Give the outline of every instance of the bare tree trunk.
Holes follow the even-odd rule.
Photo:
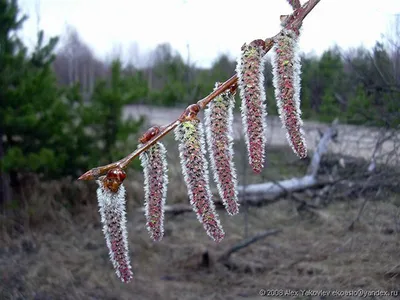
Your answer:
[[[68,56],[68,84],[69,86],[73,86],[73,64],[72,59],[74,59],[70,56]]]
[[[11,197],[11,191],[10,187],[8,174],[5,173],[0,171],[0,208],[6,203],[10,201]],[[0,158],[1,160],[4,156],[3,135],[3,131],[0,127]]]
[[[92,95],[94,90],[95,82],[95,69],[94,71],[95,65],[93,60],[90,61],[89,74],[89,99]]]
[[[328,149],[327,149],[331,140],[338,134],[338,119],[336,119],[332,122],[331,126],[325,132],[321,138],[316,150],[313,155],[311,162],[307,171],[307,175],[311,175],[314,179],[317,176],[321,160],[323,154],[325,154]]]
[[[88,63],[87,61],[82,64],[82,71],[81,76],[82,74],[81,80],[82,90],[84,95],[87,96],[88,92],[87,77],[87,63]]]

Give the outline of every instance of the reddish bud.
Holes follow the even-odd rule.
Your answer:
[[[197,114],[198,114],[200,110],[200,106],[197,104],[192,104],[188,106],[180,117],[181,122],[186,121],[188,121],[197,118]]]
[[[143,144],[149,141],[154,138],[154,137],[160,133],[160,128],[157,126],[155,126],[150,128],[139,138],[139,142]]]
[[[125,171],[120,168],[115,168],[110,170],[109,170],[106,176],[102,181],[105,188],[113,192],[117,192],[120,185],[122,184],[126,177],[126,175]]]

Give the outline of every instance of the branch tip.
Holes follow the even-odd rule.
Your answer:
[[[98,169],[98,168],[94,168],[86,172],[77,179],[78,180],[91,180],[98,179],[96,178],[100,175]]]

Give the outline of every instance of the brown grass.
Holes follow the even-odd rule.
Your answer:
[[[15,220],[15,215],[3,216],[0,220],[2,231],[0,243],[0,299],[83,299],[259,299],[258,293],[260,289],[323,290],[348,290],[360,288],[367,290],[393,290],[400,287],[400,222],[399,195],[393,195],[382,201],[370,200],[353,231],[347,229],[358,212],[363,199],[349,199],[335,202],[317,214],[299,213],[294,203],[284,199],[268,206],[248,209],[248,227],[250,236],[271,228],[279,228],[284,231],[275,236],[271,236],[231,255],[232,269],[216,261],[221,254],[244,238],[244,212],[232,217],[220,210],[221,222],[226,232],[226,238],[219,244],[214,243],[206,234],[193,212],[176,216],[166,215],[165,236],[161,242],[152,242],[145,228],[144,214],[137,211],[143,196],[141,174],[131,172],[126,183],[128,191],[128,227],[131,256],[135,278],[131,284],[122,284],[114,273],[102,233],[94,194],[95,184],[74,182],[72,189],[70,181],[36,189],[32,187],[26,194],[26,203],[18,209],[21,219]],[[270,168],[263,173],[264,178],[278,179],[302,174],[307,163],[299,163],[294,156],[278,149],[269,148]],[[188,201],[178,165],[170,163],[170,181],[168,203]],[[237,166],[241,176],[244,157],[238,155]],[[176,161],[176,152],[169,150],[171,161]],[[207,266],[203,263],[206,252],[211,260]],[[257,181],[248,176],[247,183]],[[304,296],[302,299],[319,299]],[[71,198],[79,202],[78,206]]]

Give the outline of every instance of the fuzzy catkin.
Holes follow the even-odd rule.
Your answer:
[[[214,241],[218,242],[222,240],[224,236],[224,232],[219,220],[212,198],[212,194],[209,187],[209,183],[208,164],[205,156],[205,152],[204,134],[202,126],[198,118],[181,123],[174,129],[175,137],[179,144],[178,148],[179,152],[181,165],[184,178],[188,191],[190,202],[196,214],[198,219],[202,224],[207,233]]]
[[[109,251],[109,256],[117,275],[121,280],[123,282],[130,282],[133,276],[130,263],[128,247],[126,223],[125,200],[125,187],[121,184],[115,193],[105,188],[102,181],[98,180],[97,182],[99,186],[97,190],[97,195],[100,215],[103,226],[103,231]]]
[[[166,147],[160,142],[158,142],[146,151],[140,154],[140,158],[144,173],[145,208],[146,225],[152,239],[159,242],[162,238],[164,233],[164,208],[166,200],[168,180],[168,170],[166,156]]]
[[[227,211],[230,215],[234,215],[238,213],[239,209],[237,187],[237,178],[236,171],[233,159],[233,111],[235,99],[233,94],[228,91],[214,98],[214,101],[210,102],[205,110],[205,124],[208,150],[215,183],[216,183],[219,194]]]
[[[238,86],[240,91],[241,105],[241,114],[245,140],[249,157],[249,162],[252,168],[255,173],[260,173],[264,167],[266,142],[266,128],[267,130],[266,118],[267,114],[265,101],[266,97],[264,89],[264,56],[266,52],[262,46],[262,41],[256,40],[249,44],[243,44],[241,56],[238,61],[236,70],[238,78]]]
[[[281,33],[277,38],[273,50],[272,66],[273,68],[273,82],[279,115],[284,128],[286,129],[286,137],[294,152],[301,158],[307,157],[307,151],[303,128],[302,127],[303,123],[301,118],[300,99],[300,92],[301,86],[300,82],[301,66],[298,45],[298,34],[292,30],[283,29]]]

